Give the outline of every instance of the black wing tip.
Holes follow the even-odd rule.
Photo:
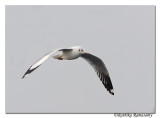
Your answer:
[[[25,73],[22,78],[20,79],[24,79],[25,77]]]
[[[31,70],[32,65],[23,76],[22,79],[24,78],[37,68],[42,64],[39,65],[36,67],[32,69]]]
[[[22,78],[20,79],[24,79],[27,74],[24,74]]]
[[[110,89],[109,92],[111,95],[114,95],[114,90],[112,89]]]
[[[115,94],[110,92],[111,95],[113,95]]]

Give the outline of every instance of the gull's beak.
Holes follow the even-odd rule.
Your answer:
[[[86,55],[90,53],[86,52],[83,54],[87,54]]]

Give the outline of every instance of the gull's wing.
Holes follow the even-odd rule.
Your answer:
[[[89,62],[89,64],[93,67],[97,74],[100,79],[105,87],[109,92],[110,94],[114,95],[114,92],[111,80],[108,72],[105,66],[105,65],[101,59],[95,56],[88,53],[89,54],[82,54],[81,57],[85,59],[85,60]]]
[[[34,63],[27,71],[23,76],[22,79],[26,77],[24,76],[26,76],[32,72],[37,68],[45,61],[53,54],[57,52],[58,51],[62,51],[62,49],[57,49],[55,50],[50,52],[45,55]]]
[[[61,49],[58,51],[69,52],[73,50],[74,49],[69,48],[67,49]]]

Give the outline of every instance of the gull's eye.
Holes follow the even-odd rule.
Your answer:
[[[80,53],[80,48],[79,51]]]
[[[83,49],[80,50],[83,52]]]

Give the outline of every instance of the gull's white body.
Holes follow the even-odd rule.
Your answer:
[[[52,57],[56,59],[58,58],[61,58],[67,60],[77,59],[80,55],[81,54],[77,51],[79,51],[78,48],[79,47],[81,46],[74,46],[76,47],[67,48],[70,49],[74,49],[71,51],[66,52],[68,51],[64,52],[62,52],[62,53],[55,56]]]
[[[69,48],[65,48],[65,49],[63,48],[57,49],[48,53],[41,58],[32,65],[27,71],[22,78],[24,78],[37,68],[44,62],[52,55],[57,52],[59,52],[59,54],[53,56],[54,59],[65,60],[71,60],[76,59],[80,57],[84,58],[86,60],[90,63],[97,73],[97,74],[105,87],[109,92],[109,94],[110,92],[113,96],[114,94],[112,83],[110,79],[109,74],[105,66],[105,65],[101,59],[95,56],[88,53],[84,52],[84,49],[80,46],[76,46]]]

